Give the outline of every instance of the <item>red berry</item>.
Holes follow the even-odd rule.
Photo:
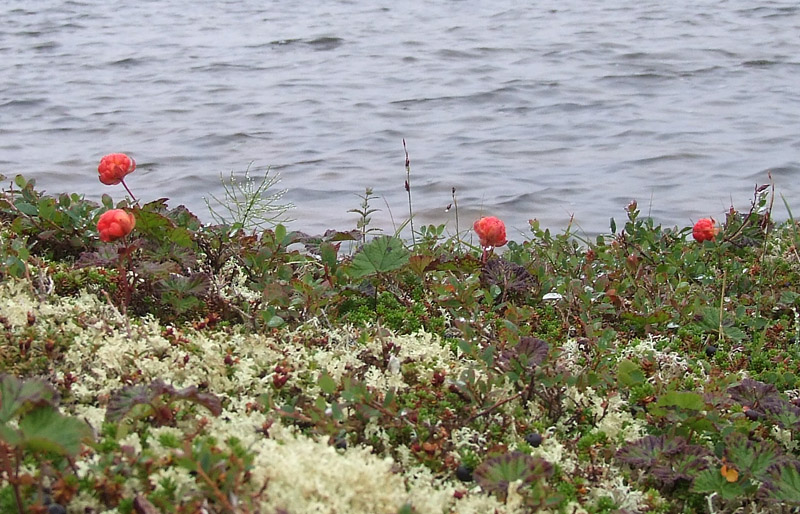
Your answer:
[[[716,236],[719,232],[719,228],[717,227],[714,218],[702,218],[695,223],[692,233],[694,239],[699,242],[708,241],[714,241]]]

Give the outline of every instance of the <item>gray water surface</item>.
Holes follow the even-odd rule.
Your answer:
[[[608,231],[608,217],[624,218],[624,207],[633,198],[661,224],[685,226],[701,216],[721,218],[731,204],[746,210],[756,184],[765,184],[770,170],[778,191],[800,213],[800,7],[796,1],[676,0],[672,2],[547,0],[535,2],[447,0],[290,2],[286,1],[6,1],[0,5],[0,174],[33,176],[48,192],[81,192],[94,199],[106,192],[123,199],[125,189],[100,185],[95,168],[102,154],[128,152],[140,165],[126,182],[142,201],[168,196],[171,205],[184,204],[207,220],[204,196],[221,194],[220,173],[278,171],[295,208],[291,228],[309,231],[354,228],[359,194],[368,186],[384,198],[375,202],[374,223],[388,229],[408,214],[402,138],[408,142],[415,223],[447,223],[454,230],[454,210],[444,212],[456,187],[461,230],[482,213],[500,216],[510,225],[510,238],[520,240],[531,217],[558,231],[571,219],[587,234]]]

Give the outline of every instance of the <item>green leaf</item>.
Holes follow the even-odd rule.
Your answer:
[[[56,409],[50,406],[41,406],[30,412],[19,421],[19,428],[23,438],[21,442],[26,447],[35,451],[51,452],[63,455],[76,455],[80,450],[82,440],[91,438],[92,432],[89,426],[82,420],[60,414]]]
[[[180,227],[176,227],[169,232],[169,240],[178,245],[185,248],[190,248],[192,245],[192,239],[191,234],[186,228]]]
[[[504,496],[508,490],[508,486],[515,481],[520,480],[526,484],[531,484],[541,479],[545,479],[551,476],[553,472],[552,465],[540,457],[533,457],[521,452],[516,451],[490,458],[485,461],[474,470],[473,475],[476,481],[483,490]]]
[[[27,408],[48,405],[54,405],[55,397],[55,392],[46,382],[36,379],[30,379],[22,381],[10,375],[0,375],[0,423],[4,424]]]
[[[636,327],[641,329],[648,325],[657,325],[669,321],[670,315],[665,311],[661,310],[657,310],[647,314],[638,314],[630,312],[623,312],[620,316],[623,320],[628,321]]]
[[[743,340],[746,336],[745,332],[737,327],[730,326],[732,327],[723,327],[723,331],[725,336],[729,338],[735,342],[739,342]]]
[[[790,464],[783,467],[778,471],[773,474],[772,481],[773,497],[781,501],[790,503],[794,505],[800,504],[800,468],[792,464]]]
[[[726,451],[727,459],[740,470],[746,470],[753,476],[760,481],[764,481],[767,475],[768,470],[772,465],[777,463],[780,455],[779,451],[776,445],[769,440],[761,441],[757,443],[749,441],[743,436],[739,436],[728,440]]]
[[[741,482],[728,482],[722,475],[719,468],[714,467],[700,472],[694,479],[692,489],[693,492],[707,494],[716,492],[722,499],[731,500],[738,498],[745,492]]]
[[[193,273],[187,276],[183,275],[173,275],[161,281],[160,284],[166,292],[171,292],[181,297],[189,295],[201,296],[207,293],[211,286],[211,281],[207,274],[201,273]]]
[[[18,431],[11,428],[5,425],[0,424],[0,440],[4,442],[13,447],[17,447],[21,441],[21,436]]]
[[[394,389],[390,389],[386,394],[383,403],[384,408],[389,408],[395,401],[396,394]]]
[[[469,341],[465,340],[458,340],[457,345],[458,349],[466,356],[472,356],[475,354],[476,348],[475,344]]]
[[[43,219],[48,220],[52,220],[55,213],[55,209],[56,203],[55,199],[50,197],[41,198],[38,203],[38,215]]]
[[[335,271],[337,264],[337,257],[339,246],[330,243],[324,242],[320,244],[319,249],[320,256],[322,263],[328,266],[330,270]]]
[[[273,315],[267,320],[266,320],[268,328],[277,328],[281,326],[285,323],[285,321],[281,316],[277,315]]]
[[[619,383],[628,387],[631,387],[645,383],[646,377],[640,367],[635,363],[627,359],[624,360],[619,362],[617,370],[617,379]]]
[[[434,257],[430,255],[424,255],[420,254],[411,256],[409,260],[410,268],[414,273],[421,277],[424,276],[425,270],[431,263],[435,261]]]
[[[326,394],[333,394],[337,388],[337,384],[329,374],[323,373],[318,380],[318,384],[321,390]]]
[[[279,224],[274,227],[274,232],[276,241],[280,243],[282,243],[286,236],[287,231],[285,226],[283,224]]]
[[[781,294],[779,304],[792,306],[800,297],[800,294],[788,290],[784,290]]]
[[[168,214],[169,218],[173,220],[177,225],[191,231],[195,232],[201,229],[203,225],[199,218],[184,206],[181,205],[171,210]]]
[[[349,271],[350,276],[354,278],[360,278],[380,273],[384,273],[398,269],[405,265],[409,259],[409,253],[399,238],[388,236],[381,236],[366,244],[358,254],[354,258],[351,264]]]
[[[670,391],[658,398],[657,406],[662,407],[677,407],[690,410],[703,410],[706,405],[701,395],[693,392],[688,392]]]
[[[166,241],[171,233],[174,226],[173,222],[162,214],[142,209],[136,209],[134,213],[136,220],[136,230],[142,235],[151,237],[159,241]]]
[[[19,200],[21,201],[15,202],[15,206],[22,212],[27,215],[34,216],[38,215],[39,211],[38,212],[38,207],[30,203]]]

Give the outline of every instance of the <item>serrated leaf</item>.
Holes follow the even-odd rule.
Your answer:
[[[729,482],[717,467],[702,471],[695,476],[691,490],[696,493],[707,494],[712,493],[716,493],[724,499],[729,500],[736,499],[744,493],[744,489],[742,484],[738,482]]]
[[[19,445],[21,440],[21,436],[18,432],[10,427],[0,423],[0,441],[3,441],[10,446],[15,447]]]
[[[19,430],[22,435],[21,444],[27,448],[36,451],[52,452],[63,455],[76,455],[80,450],[82,441],[91,437],[92,432],[89,426],[82,420],[60,414],[54,407],[44,406],[33,410],[19,420]]]
[[[638,468],[645,467],[650,467],[658,461],[659,456],[665,453],[670,454],[678,451],[685,446],[685,442],[682,438],[666,439],[665,436],[647,436],[620,449],[617,454],[617,459]]]
[[[698,445],[691,445],[682,437],[669,437],[663,436],[648,436],[627,445],[617,452],[617,459],[629,465],[634,468],[646,470],[654,478],[668,488],[680,479],[689,480],[699,471],[706,468],[705,457],[709,454],[706,449]]]
[[[176,293],[182,295],[193,295],[200,296],[207,293],[211,286],[211,279],[204,273],[193,273],[188,276],[178,275],[171,275],[160,283],[164,290]]]
[[[765,416],[768,410],[773,410],[777,411],[782,410],[781,404],[785,402],[778,392],[775,386],[771,384],[767,384],[748,378],[744,378],[740,384],[729,388],[728,393],[733,400],[741,404],[742,406],[754,411],[761,416]]]
[[[24,381],[10,375],[0,375],[0,423],[4,424],[16,416],[22,414],[26,410],[35,407],[48,405],[53,406],[55,401],[56,394],[50,385],[40,379],[28,379]]]
[[[772,474],[770,488],[772,497],[780,501],[796,505],[800,504],[800,466],[796,463],[791,463],[780,468]]]
[[[134,213],[136,220],[136,229],[141,235],[152,237],[159,241],[166,241],[174,228],[174,223],[167,217],[159,213],[141,209],[137,209]],[[146,207],[152,205],[147,203]]]
[[[174,243],[185,248],[189,248],[193,245],[191,233],[187,229],[183,227],[177,227],[169,231],[169,240]]]
[[[485,461],[474,470],[473,476],[476,481],[485,491],[503,495],[507,492],[510,483],[520,480],[526,484],[530,484],[540,479],[547,478],[552,475],[553,471],[552,465],[540,457],[533,457],[521,452],[517,451],[490,458]]]
[[[743,340],[746,336],[745,332],[737,327],[729,326],[731,327],[723,327],[723,331],[725,336],[735,342],[739,342]]]
[[[399,238],[388,236],[381,236],[366,244],[362,249],[354,258],[349,269],[350,276],[354,278],[360,278],[380,273],[384,273],[398,269],[405,265],[409,259],[409,253]]]
[[[324,235],[325,240],[333,242],[344,241],[356,241],[360,239],[360,232],[357,230],[353,230],[348,232],[344,232],[332,230],[327,230]]]
[[[640,314],[632,312],[623,312],[619,317],[637,327],[642,328],[648,325],[658,325],[667,322],[672,317],[665,311],[661,310],[657,310],[647,314]]]
[[[779,304],[792,306],[800,297],[800,294],[793,291],[785,290],[781,293]]]
[[[118,422],[137,405],[150,405],[159,397],[166,395],[172,399],[187,400],[201,405],[209,409],[216,417],[222,413],[221,401],[217,396],[210,393],[203,393],[198,391],[197,387],[193,386],[178,390],[159,379],[147,385],[142,384],[124,387],[114,392],[109,399],[105,420],[111,422]]]
[[[181,270],[180,266],[175,261],[164,261],[162,262],[150,260],[139,260],[135,262],[134,268],[137,274],[147,277],[154,280],[160,277],[166,277],[179,274]],[[79,262],[84,262],[84,255],[82,254]]]
[[[181,205],[171,210],[168,214],[169,218],[173,220],[179,227],[185,228],[191,231],[196,231],[202,228],[202,223],[198,217],[190,211],[183,205]]]
[[[414,255],[409,258],[409,268],[416,274],[421,277],[423,276],[427,267],[436,259],[432,256],[428,255]]]
[[[517,344],[512,347],[504,349],[500,354],[497,363],[500,368],[506,371],[513,370],[519,372],[527,372],[533,368],[542,364],[548,356],[550,348],[547,342],[541,339],[529,336],[523,336]]]
[[[782,428],[795,431],[800,430],[800,409],[789,402],[784,400],[773,404],[767,405],[766,409],[769,416]]]
[[[727,460],[736,466],[739,470],[746,471],[760,481],[764,481],[768,471],[773,465],[777,463],[781,453],[775,443],[767,440],[756,442],[750,441],[744,437],[737,434],[726,439],[726,454]]]

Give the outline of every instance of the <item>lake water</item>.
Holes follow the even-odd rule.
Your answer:
[[[137,160],[138,169],[126,182],[142,201],[169,196],[171,205],[185,204],[208,221],[204,196],[223,194],[219,175],[250,168],[255,176],[269,167],[280,174],[289,200],[296,204],[290,228],[314,232],[355,227],[358,195],[368,186],[384,198],[375,201],[374,224],[388,229],[408,216],[402,138],[406,139],[411,159],[411,188],[416,223],[455,223],[450,190],[456,188],[461,230],[482,213],[506,219],[511,238],[520,240],[531,217],[560,232],[570,219],[588,235],[608,230],[610,216],[624,220],[624,207],[632,198],[661,224],[684,226],[705,215],[720,219],[731,204],[746,210],[756,184],[767,183],[770,170],[778,192],[800,214],[800,6],[796,0],[676,0],[669,2],[560,0],[487,2],[444,0],[298,2],[279,0],[196,1],[4,0],[0,6],[0,174],[33,176],[47,192],[81,192],[94,199],[106,192],[121,200],[125,190],[99,184],[96,164],[105,153],[127,152]]]

